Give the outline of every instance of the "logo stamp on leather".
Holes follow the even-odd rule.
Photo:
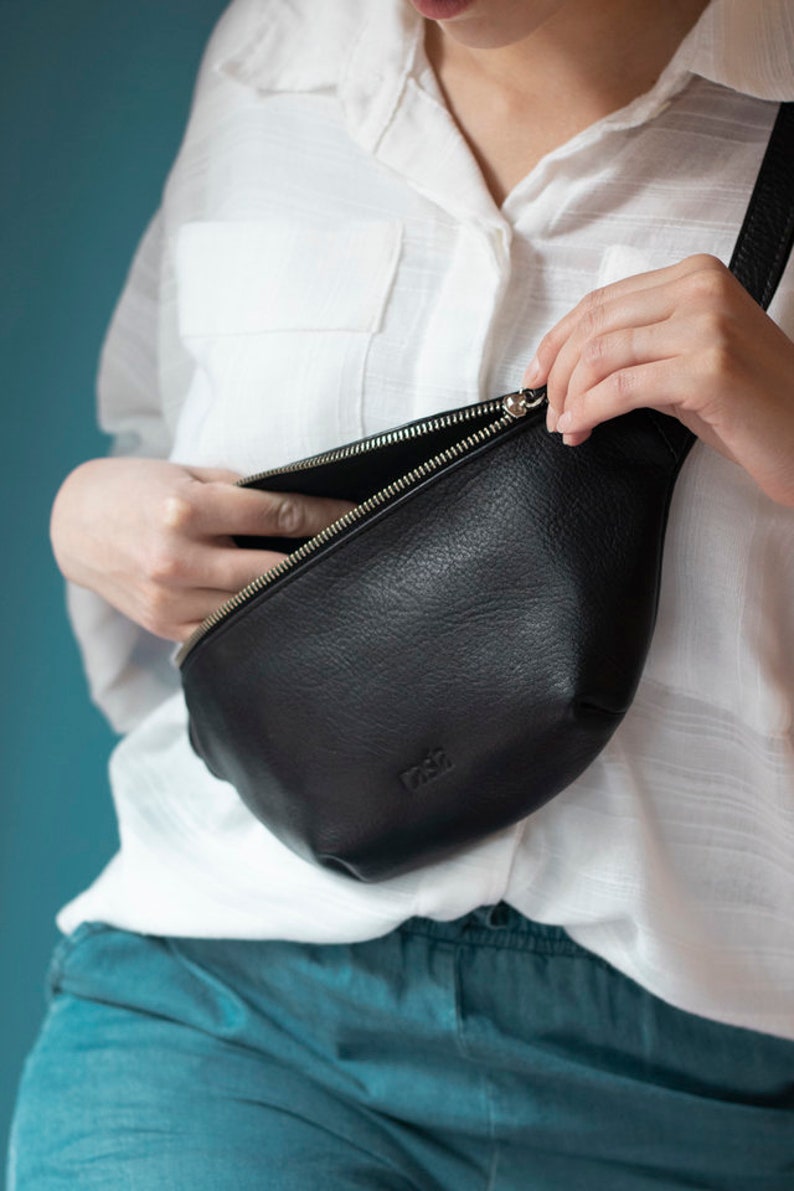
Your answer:
[[[431,750],[419,763],[400,773],[400,779],[403,785],[411,792],[416,792],[452,768],[452,763],[442,748],[437,748]]]

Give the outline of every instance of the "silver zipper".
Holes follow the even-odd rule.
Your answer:
[[[259,594],[339,534],[440,468],[460,458],[545,403],[547,394],[544,388],[536,390],[523,389],[496,399],[470,406],[389,431],[295,463],[242,478],[237,484],[244,487],[284,473],[308,469],[373,451],[386,446],[491,415],[501,414],[496,421],[468,435],[454,446],[447,448],[380,490],[326,527],[262,575],[258,577],[224,603],[202,621],[176,654],[175,663],[181,667],[189,654],[208,633],[253,597]]]

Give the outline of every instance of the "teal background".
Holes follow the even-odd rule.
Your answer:
[[[0,1138],[5,1139],[18,1075],[44,1008],[43,979],[56,931],[52,918],[59,907],[92,879],[113,853],[116,835],[105,772],[112,734],[88,701],[79,658],[66,621],[62,584],[48,548],[48,510],[61,479],[78,463],[107,449],[94,424],[94,380],[98,350],[137,241],[154,209],[183,129],[198,61],[210,29],[225,5],[219,0],[0,0],[0,370],[3,436],[1,481],[3,583],[0,628],[3,698],[0,728],[3,768],[0,802]]]

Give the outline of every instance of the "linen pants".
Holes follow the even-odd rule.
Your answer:
[[[382,938],[349,946],[146,937],[90,922],[59,943],[51,966],[49,1011],[23,1075],[12,1133],[8,1191],[127,1191],[607,1191],[690,1189],[722,1191],[790,1191],[794,1186],[794,1043],[722,1025],[673,1009],[574,943],[561,929],[537,925],[501,903],[451,923],[414,919]]]

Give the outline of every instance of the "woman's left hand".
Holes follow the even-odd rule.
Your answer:
[[[712,256],[696,255],[670,267],[632,277],[590,293],[544,337],[523,379],[528,388],[546,384],[549,403],[547,425],[573,447],[585,441],[597,424],[641,406],[674,415],[705,442],[741,466],[773,501],[794,507],[794,344],[754,301],[724,265]]]

